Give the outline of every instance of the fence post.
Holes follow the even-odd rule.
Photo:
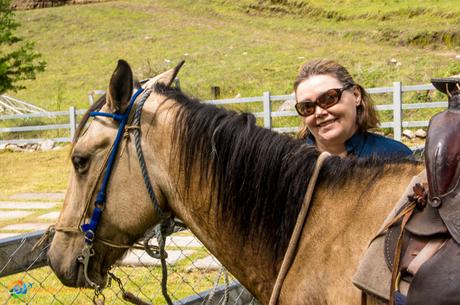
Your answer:
[[[263,111],[264,127],[268,129],[271,129],[272,125],[271,116],[271,109],[270,92],[266,91],[263,94]]]
[[[90,106],[94,104],[94,99],[93,95],[94,91],[91,91],[88,95],[89,104]]]
[[[76,108],[73,106],[69,108],[69,116],[70,134],[70,142],[72,142],[74,138],[77,125],[76,122]]]
[[[180,86],[180,79],[177,77],[176,77],[173,82],[176,88],[178,89],[182,88]]]
[[[394,139],[395,139],[399,141],[401,140],[402,130],[402,86],[401,82],[393,82],[393,129]]]

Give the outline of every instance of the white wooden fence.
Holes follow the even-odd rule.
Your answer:
[[[419,85],[403,86],[401,82],[394,82],[392,87],[383,87],[366,89],[371,95],[392,93],[392,104],[376,105],[377,111],[383,111],[388,110],[393,112],[393,120],[381,123],[380,128],[392,128],[394,139],[401,140],[402,128],[423,127],[428,126],[429,118],[421,121],[403,121],[403,110],[410,109],[443,108],[447,107],[447,101],[442,101],[418,103],[403,103],[404,92],[425,91],[436,90],[431,84]],[[77,115],[83,114],[87,110],[78,110],[74,107],[70,107],[68,111],[14,115],[8,115],[0,116],[0,121],[46,117],[57,117],[68,116],[68,123],[32,126],[9,127],[0,128],[0,134],[5,133],[49,130],[64,129],[68,131],[69,136],[55,138],[51,139],[56,142],[70,142],[74,135],[77,125]],[[294,99],[293,95],[271,95],[270,92],[264,92],[262,96],[213,100],[203,101],[207,103],[218,105],[245,103],[262,102],[263,107],[263,111],[253,113],[258,118],[263,118],[263,126],[282,133],[297,131],[297,127],[282,127],[272,128],[272,118],[281,117],[293,117],[297,116],[296,111],[272,111],[272,102],[276,102]],[[0,144],[9,143],[17,144],[24,143],[40,143],[46,139],[40,138],[33,138],[31,139],[0,140]]]

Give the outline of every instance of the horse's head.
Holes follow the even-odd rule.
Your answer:
[[[155,211],[145,186],[136,153],[133,135],[125,128],[120,130],[122,114],[126,114],[127,126],[131,124],[136,105],[130,108],[130,102],[133,91],[133,78],[131,69],[127,63],[120,60],[111,78],[107,95],[92,107],[94,119],[84,130],[85,121],[90,117],[90,111],[86,114],[76,135],[71,154],[72,168],[70,181],[65,198],[64,206],[56,225],[56,232],[48,253],[50,265],[61,281],[68,286],[88,286],[88,279],[100,286],[104,286],[108,269],[125,253],[126,247],[117,247],[112,245],[131,245],[151,227],[159,221],[159,215]],[[162,165],[155,166],[155,173],[150,172],[153,188],[157,196],[159,205],[162,209],[167,209],[167,200],[162,192],[162,183],[167,183],[161,176]],[[180,68],[180,65],[148,81],[143,87],[149,87],[156,83],[161,83],[169,86]],[[118,150],[114,155],[113,167],[104,192],[105,198],[100,199],[106,168],[111,162],[111,152],[115,150],[118,145]],[[154,147],[145,147],[148,162],[155,158]],[[86,278],[83,262],[85,258],[84,248],[89,259]],[[120,144],[114,145],[118,133],[122,133]],[[81,224],[89,224],[84,235],[81,229]],[[156,93],[152,93],[149,99],[157,99]],[[102,211],[100,219],[95,214]],[[93,225],[97,221],[97,230]],[[92,233],[95,239],[90,241]],[[141,99],[141,94],[137,100]]]

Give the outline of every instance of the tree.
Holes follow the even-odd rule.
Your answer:
[[[34,43],[25,41],[24,39],[15,35],[14,31],[21,25],[14,20],[14,14],[10,7],[10,0],[0,0],[0,94],[10,90],[16,91],[25,87],[17,82],[29,79],[35,79],[36,73],[45,70],[45,62],[41,60],[41,55],[34,51]]]

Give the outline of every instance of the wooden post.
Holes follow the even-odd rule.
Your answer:
[[[402,86],[401,82],[393,82],[393,129],[394,139],[395,139],[399,141],[401,140],[402,130]]]
[[[94,104],[94,95],[93,97],[94,92],[93,91],[89,93],[88,96],[89,104],[90,106]]]
[[[268,129],[271,129],[272,125],[271,114],[271,109],[270,92],[267,91],[263,93],[263,111],[264,127]]]
[[[74,138],[77,126],[76,121],[76,108],[72,106],[72,107],[69,108],[69,116],[70,134],[70,142],[72,142]]]
[[[220,87],[218,86],[211,86],[211,94],[213,99],[215,100],[220,98]]]
[[[180,82],[179,78],[176,77],[174,80],[174,84],[176,88],[180,90]]]

